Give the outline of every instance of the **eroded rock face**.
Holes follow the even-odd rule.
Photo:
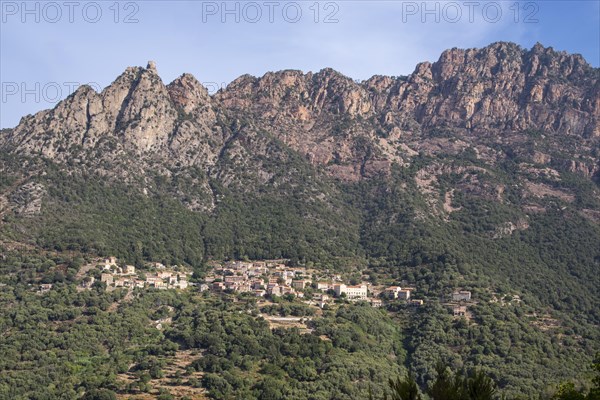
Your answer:
[[[248,138],[254,135],[271,135],[338,178],[351,181],[389,172],[393,163],[404,165],[419,152],[431,155],[458,154],[473,146],[476,157],[492,162],[501,157],[498,151],[478,143],[479,137],[494,136],[499,143],[515,140],[524,131],[594,140],[600,137],[600,82],[597,69],[590,67],[580,55],[571,55],[538,45],[527,51],[512,43],[496,43],[482,49],[453,49],[445,51],[435,63],[420,63],[411,75],[404,77],[375,76],[365,82],[357,82],[331,69],[306,74],[296,70],[269,72],[260,78],[244,75],[213,96],[190,74],[184,74],[167,86],[160,80],[155,62],[149,62],[147,68],[130,67],[100,94],[85,85],[54,108],[24,118],[17,127],[0,137],[0,147],[25,154],[40,155],[60,161],[75,157],[72,149],[97,150],[95,156],[111,162],[125,153],[137,155],[137,164],[143,169],[160,159],[170,165],[199,167],[210,172],[242,129]],[[591,159],[589,163],[564,165],[571,171],[589,176],[597,173],[597,160]],[[554,159],[551,155],[538,151],[532,154],[534,164],[548,164]],[[255,148],[249,154],[264,150]],[[247,145],[260,142],[249,140]]]
[[[315,74],[290,71],[269,73],[259,78],[244,75],[214,97],[225,107],[251,116],[259,127],[274,133],[291,146],[305,154],[312,163],[328,165],[333,174],[352,181],[364,174],[365,157],[382,166],[381,160],[399,161],[396,150],[413,134],[420,134],[435,130],[443,130],[467,136],[490,134],[501,136],[509,132],[535,131],[589,138],[600,137],[600,86],[597,69],[590,67],[581,56],[558,52],[538,44],[529,51],[511,43],[495,43],[483,49],[452,49],[444,52],[436,63],[423,62],[407,77],[375,76],[365,82],[357,83],[327,68]],[[384,143],[376,135],[382,131],[387,136]],[[368,141],[367,151],[356,143]],[[538,161],[549,162],[541,156]]]
[[[267,73],[261,78],[243,76],[234,81],[224,90],[216,94],[214,100],[232,112],[250,119],[257,130],[269,132],[288,145],[302,154],[312,163],[318,165],[325,165],[331,174],[345,180],[357,180],[368,170],[365,158],[366,147],[356,141],[361,137],[369,137],[366,141],[374,140],[373,128],[353,123],[357,120],[366,120],[374,115],[373,105],[367,89],[349,78],[331,69],[325,69],[316,73],[304,73],[294,70]],[[379,160],[373,157],[370,161],[381,161],[369,164],[388,168],[384,160]]]
[[[182,75],[167,86],[167,88],[170,98],[176,107],[187,114],[191,114],[195,112],[207,111],[211,109],[211,98],[206,88],[200,84],[194,76],[186,73]],[[214,111],[212,117],[214,119]]]
[[[235,80],[224,90],[216,94],[215,98],[227,107],[239,110],[244,110],[263,113],[264,118],[282,116],[302,121],[315,118],[324,111],[334,114],[347,114],[351,116],[368,115],[372,107],[367,91],[360,85],[349,78],[331,69],[327,68],[315,74],[311,73],[304,74],[300,71],[294,70],[288,70],[277,72],[269,72],[259,79],[246,75]]]
[[[93,148],[100,139],[110,137],[120,138],[120,143],[126,148],[139,152],[160,148],[167,140],[174,128],[177,114],[165,87],[154,69],[147,69],[130,67],[109,86],[100,93],[87,86],[83,86],[51,110],[43,111],[33,116],[25,117],[15,129],[8,142],[16,146],[21,151],[61,159],[67,157],[65,151],[73,146],[80,146],[84,148]]]
[[[177,113],[166,88],[154,69],[139,70],[138,78],[132,86],[128,94],[128,101],[124,102],[117,118],[117,133],[123,135],[129,148],[142,152],[164,148],[170,135],[174,131]]]
[[[588,178],[594,177],[600,170],[600,164],[596,163],[595,165],[592,161],[587,162],[578,160],[557,160],[556,163],[564,169],[570,172],[582,175]]]
[[[375,101],[379,112],[392,112],[386,116],[388,123],[397,124],[414,118],[422,127],[448,127],[487,131],[519,131],[533,128],[543,131],[559,132],[565,134],[600,136],[599,102],[600,98],[598,71],[590,67],[581,56],[556,52],[551,48],[545,48],[539,44],[527,51],[512,43],[496,43],[483,49],[453,49],[445,51],[436,63],[421,63],[407,80],[370,79],[366,84],[375,89]]]
[[[42,184],[34,182],[27,182],[15,190],[10,197],[10,204],[17,215],[29,217],[39,214],[41,210],[43,199],[46,193],[46,189]]]

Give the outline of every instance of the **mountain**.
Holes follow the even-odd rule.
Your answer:
[[[152,155],[173,164],[206,168],[213,167],[223,149],[242,129],[255,132],[264,130],[307,158],[311,163],[326,166],[335,160],[337,167],[328,168],[333,176],[353,180],[371,171],[386,171],[392,162],[400,162],[411,155],[398,155],[397,146],[417,136],[445,129],[457,136],[475,138],[490,134],[503,137],[530,130],[592,140],[600,136],[600,90],[597,70],[588,65],[581,56],[556,52],[538,44],[528,51],[510,43],[496,43],[483,49],[446,50],[436,63],[420,63],[411,75],[406,77],[375,76],[366,81],[358,83],[331,69],[325,69],[315,74],[289,70],[266,74],[262,77],[242,76],[212,97],[193,76],[186,73],[165,87],[151,61],[146,68],[129,68],[100,94],[85,85],[53,109],[25,117],[11,133],[2,136],[2,148],[14,148],[15,152],[34,155],[40,154],[58,160],[68,158],[70,153],[61,151],[79,146],[86,150],[101,149],[106,142],[113,142],[117,150],[101,157],[114,157],[121,152]],[[367,158],[357,142],[366,141],[371,152]]]
[[[467,340],[462,334],[466,328],[445,320],[440,307],[428,311],[437,318],[420,315],[407,330],[406,352],[421,385],[432,375],[432,349],[461,366],[485,365],[494,367],[509,393],[531,395],[542,390],[548,377],[574,376],[578,364],[589,361],[598,344],[599,303],[597,296],[600,248],[600,75],[581,57],[537,45],[528,50],[511,43],[495,43],[481,49],[447,49],[435,63],[421,62],[410,76],[375,76],[360,83],[331,69],[305,73],[294,70],[270,72],[261,77],[242,76],[211,96],[193,75],[185,74],[165,86],[153,61],[145,68],[131,66],[100,94],[84,85],[54,108],[24,117],[17,127],[0,132],[0,238],[6,251],[27,246],[52,251],[116,256],[139,265],[148,260],[185,264],[201,269],[208,260],[230,258],[282,258],[382,281],[410,282],[428,299],[440,299],[454,287],[465,287],[490,300],[504,294],[517,295],[529,309],[479,310]],[[506,368],[500,365],[511,348],[499,339],[490,351],[489,332],[479,331],[488,321],[510,321],[493,330],[532,359],[507,360]],[[526,317],[543,326],[544,314],[561,321],[562,329],[541,332],[522,322]],[[447,323],[446,334],[422,338],[415,331],[438,331],[440,321]],[[538,344],[522,348],[523,336]]]
[[[584,202],[577,212],[597,224],[599,215],[595,205],[598,195],[593,183],[599,175],[600,101],[598,70],[589,66],[581,56],[558,52],[537,44],[530,51],[511,43],[495,43],[483,49],[446,50],[435,63],[420,63],[411,75],[398,77],[376,76],[359,83],[331,69],[306,74],[292,70],[269,73],[260,78],[244,75],[211,97],[195,77],[187,73],[165,86],[151,61],[146,68],[130,67],[100,94],[85,85],[55,107],[23,118],[17,127],[4,131],[0,137],[0,147],[7,156],[28,157],[33,165],[45,159],[67,174],[90,174],[149,193],[160,192],[154,181],[167,182],[168,191],[189,209],[214,215],[223,190],[252,197],[268,194],[308,199],[320,210],[302,210],[321,222],[333,207],[347,220],[353,220],[338,203],[345,202],[343,185],[392,177],[393,168],[415,172],[411,182],[428,204],[421,212],[445,215],[457,208],[450,205],[456,193],[470,193],[505,204],[512,191],[522,200],[518,207],[525,212],[544,209],[538,200],[547,195],[569,203]],[[43,172],[45,165],[32,166],[26,177],[15,167],[15,180],[21,184],[4,193],[1,204],[12,211],[40,209],[43,184],[30,179]],[[589,191],[577,193],[560,177],[563,172],[584,178]],[[514,182],[502,182],[496,170],[508,163],[519,170]],[[441,193],[439,177],[462,174],[451,190]],[[33,207],[19,204],[30,191]],[[456,158],[469,160],[470,165],[457,165]]]

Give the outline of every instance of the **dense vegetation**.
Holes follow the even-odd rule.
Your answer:
[[[561,377],[576,377],[576,384],[561,385],[560,390],[582,391],[575,388],[588,384],[591,371],[580,368],[587,366],[586,347],[593,352],[594,339],[573,340],[574,335],[548,335],[532,327],[529,319],[522,316],[530,307],[511,305],[478,305],[473,311],[476,320],[453,319],[443,307],[433,304],[414,312],[398,303],[394,320],[384,310],[372,308],[366,304],[344,305],[311,320],[312,333],[302,333],[297,328],[271,330],[267,322],[256,316],[255,299],[240,295],[235,303],[233,295],[209,296],[186,292],[138,290],[127,300],[125,290],[106,292],[100,283],[90,290],[78,291],[72,277],[77,262],[58,255],[43,257],[17,255],[23,252],[4,252],[9,256],[1,263],[5,285],[0,287],[0,329],[3,333],[0,350],[3,355],[0,366],[0,399],[33,399],[76,398],[84,393],[105,393],[137,394],[152,390],[153,379],[166,377],[168,382],[202,387],[215,399],[351,399],[383,396],[388,378],[411,371],[416,374],[419,392],[436,391],[434,382],[440,378],[439,364],[442,360],[457,371],[484,372],[496,382],[500,394],[544,399],[556,390]],[[166,366],[180,351],[194,351],[198,355],[179,376],[165,375]],[[54,288],[47,293],[37,295],[28,284],[37,280],[30,270],[38,271],[54,281]],[[296,303],[281,299],[273,311],[301,306]],[[170,317],[171,321],[163,330],[155,329],[153,321]],[[120,377],[132,370],[133,381],[126,381]],[[170,398],[166,390],[162,398]],[[586,332],[592,339],[595,332]]]
[[[313,334],[302,334],[296,329],[269,329],[267,322],[252,315],[249,309],[253,301],[233,303],[225,298],[205,297],[168,291],[138,291],[132,300],[124,299],[126,291],[105,292],[101,284],[89,291],[78,292],[68,281],[56,284],[52,291],[41,295],[33,293],[24,282],[29,278],[23,276],[10,286],[2,286],[0,293],[0,330],[4,333],[0,348],[3,355],[0,366],[0,399],[39,399],[74,398],[83,393],[100,389],[133,394],[148,391],[150,379],[162,377],[166,360],[180,350],[195,349],[201,356],[187,366],[185,376],[197,371],[204,373],[201,379],[189,379],[189,384],[205,388],[214,399],[302,399],[357,398],[366,397],[369,387],[380,393],[389,373],[399,373],[405,360],[400,326],[390,320],[384,311],[366,306],[345,306],[316,320]],[[9,259],[11,265],[22,261],[21,266],[40,266],[49,261],[34,258],[20,259]],[[172,318],[172,322],[163,332],[151,326],[150,321],[166,317]],[[136,381],[125,384],[116,377],[130,370],[135,371]]]
[[[567,187],[578,193],[572,203],[550,196],[536,199],[534,205],[545,212],[527,212],[524,207],[533,201],[522,194],[516,157],[498,165],[492,173],[475,173],[481,192],[464,187],[464,176],[450,172],[439,177],[434,195],[441,199],[455,187],[450,215],[431,209],[431,200],[419,190],[414,179],[417,172],[435,161],[419,156],[409,168],[394,168],[391,175],[353,183],[332,182],[294,156],[283,169],[298,171],[282,186],[258,185],[247,191],[225,186],[215,176],[208,179],[216,200],[213,208],[195,212],[184,206],[196,188],[184,178],[149,175],[146,182],[122,182],[92,173],[67,171],[51,162],[33,161],[2,154],[0,190],[8,192],[29,178],[47,188],[40,212],[31,216],[3,210],[0,284],[0,399],[48,399],[140,394],[151,390],[154,379],[183,380],[187,385],[205,388],[213,399],[360,399],[383,396],[388,377],[410,373],[424,397],[441,375],[437,367],[441,361],[465,378],[479,370],[495,382],[498,394],[514,398],[551,398],[561,380],[573,380],[560,388],[565,393],[583,393],[590,387],[590,364],[599,347],[600,227],[583,213],[584,209],[599,210],[596,182],[567,172],[559,182],[539,180],[558,189]],[[373,283],[416,286],[415,295],[425,300],[425,306],[414,310],[399,302],[379,311],[364,305],[343,304],[320,315],[298,302],[283,301],[257,310],[251,298],[205,297],[192,292],[138,292],[130,299],[124,291],[105,292],[100,284],[84,292],[76,289],[76,272],[87,257],[114,255],[139,267],[149,260],[191,266],[200,277],[211,259],[289,258],[291,263],[338,271],[356,281],[366,274]],[[311,317],[310,334],[294,329],[272,329],[257,313]],[[452,318],[445,300],[456,287],[471,290],[475,301],[466,318]],[[169,362],[184,350],[197,355],[180,377],[164,377]],[[483,168],[480,162],[468,153],[444,161],[448,164]],[[496,185],[506,188],[501,202],[486,190]],[[55,283],[49,293],[35,294],[38,283]],[[23,164],[46,173],[25,178]],[[152,321],[171,318],[162,331]],[[126,382],[116,376],[128,372],[135,378]]]
[[[428,393],[433,400],[492,400],[498,398],[497,385],[492,378],[480,370],[475,370],[467,376],[460,373],[453,373],[441,362],[436,369],[437,377],[429,387]],[[572,382],[565,382],[561,384],[551,398],[553,400],[595,400],[600,399],[600,360],[596,360],[593,366],[596,375],[592,378],[593,387],[588,390],[577,390]],[[389,380],[389,388],[384,392],[383,400],[422,400],[423,397],[413,376],[408,374],[405,378],[400,377]],[[375,400],[371,392],[368,400]]]

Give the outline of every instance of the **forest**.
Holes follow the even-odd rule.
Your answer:
[[[174,398],[173,387],[195,388],[211,399],[381,399],[398,399],[391,390],[415,387],[422,399],[466,398],[464,392],[477,380],[494,386],[493,399],[594,399],[598,392],[593,363],[599,349],[599,308],[600,228],[581,213],[582,207],[597,207],[596,184],[568,173],[558,185],[577,189],[578,196],[568,207],[559,199],[546,197],[537,201],[547,209],[545,213],[525,213],[523,196],[515,187],[515,166],[509,162],[499,166],[496,175],[479,174],[481,184],[497,180],[508,188],[503,203],[479,194],[456,192],[452,206],[457,210],[445,218],[424,211],[429,203],[413,182],[416,172],[432,161],[423,156],[407,169],[395,168],[390,175],[352,183],[319,182],[323,196],[313,196],[299,180],[286,186],[260,188],[244,193],[210,181],[220,200],[212,212],[190,211],[173,192],[185,184],[154,175],[151,193],[144,194],[138,185],[112,181],[92,173],[70,174],[49,161],[36,181],[48,189],[40,212],[32,217],[9,212],[2,214],[0,265],[0,399],[63,399],[126,398],[148,393],[162,399]],[[286,258],[290,263],[339,272],[355,280],[415,286],[425,306],[413,309],[398,301],[382,309],[344,302],[316,317],[297,300],[287,299],[258,310],[254,300],[234,295],[213,296],[194,292],[105,290],[100,284],[83,291],[78,288],[77,270],[94,257],[115,256],[142,269],[146,261],[186,265],[194,270],[194,279],[199,282],[212,260]],[[475,301],[467,318],[454,318],[443,301],[456,287],[472,291]],[[272,328],[258,313],[310,316],[309,333],[294,329]],[[5,174],[0,177],[0,188],[13,187],[21,178],[22,159],[1,155]],[[450,173],[439,178],[440,197],[457,185],[458,177]],[[527,228],[500,235],[497,227],[519,220],[527,220]],[[185,353],[189,360],[174,373],[174,362]],[[49,293],[35,293],[40,283],[53,283]],[[471,165],[478,163],[466,155],[451,162]],[[455,395],[435,394],[445,384]],[[169,320],[158,330],[156,320]]]

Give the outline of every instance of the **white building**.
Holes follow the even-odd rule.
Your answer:
[[[318,299],[318,304],[320,308],[324,308],[324,307],[329,301],[329,296],[325,294],[321,294]]]
[[[199,291],[202,292],[209,290],[209,285],[205,284],[200,284],[199,287]]]
[[[188,286],[188,281],[186,280],[180,280],[174,284],[175,287],[181,289],[186,289]]]
[[[372,307],[377,308],[382,307],[383,303],[380,299],[371,299],[370,302]]]
[[[390,286],[384,290],[384,295],[389,298],[392,299],[397,299],[398,297],[399,292],[402,290],[401,287],[397,286]]]
[[[267,287],[267,293],[270,295],[282,296],[282,287],[277,284],[270,283]]]
[[[109,257],[104,260],[104,264],[103,269],[105,270],[109,270],[113,267],[117,267],[117,261],[116,257]]]
[[[335,294],[339,297],[341,294],[345,294],[348,299],[367,299],[367,285],[353,286],[348,286],[344,284],[335,284],[334,287]]]

